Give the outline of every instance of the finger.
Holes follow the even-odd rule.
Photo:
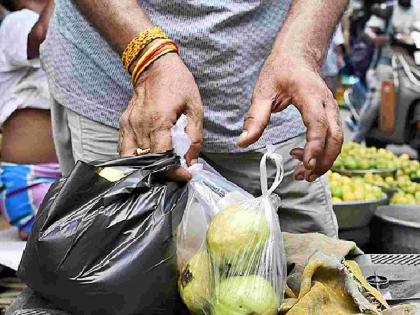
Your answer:
[[[136,140],[135,135],[128,121],[128,115],[124,114],[121,116],[120,123],[119,140],[118,149],[120,156],[125,157],[132,156],[137,148],[137,144]]]
[[[308,182],[312,182],[316,180],[318,176],[316,175],[314,171],[306,169],[303,164],[299,164],[295,169],[294,174],[295,179],[298,180],[307,180]],[[295,153],[297,157],[298,160],[302,160],[303,156],[303,150],[301,149],[295,149]]]
[[[168,151],[173,149],[172,141],[171,128],[167,127],[164,127],[164,129],[153,130],[150,134],[150,148],[151,152],[160,153]]]
[[[300,164],[295,168],[294,173],[294,179],[298,181],[301,181],[305,179],[305,172],[306,170],[303,164]]]
[[[130,132],[124,132],[126,131],[120,129],[119,140],[119,152],[121,157],[124,157],[133,156],[135,151],[136,151],[137,145],[134,135],[134,133]]]
[[[321,175],[328,171],[332,166],[337,157],[340,153],[344,138],[340,115],[338,106],[335,100],[331,96],[331,98],[326,104],[326,114],[329,125],[326,144],[324,154],[322,160],[317,164],[316,171],[316,175]]]
[[[191,140],[191,145],[185,156],[185,159],[188,165],[194,164],[192,162],[197,160],[202,147],[203,139],[203,108],[201,102],[201,100],[197,100],[194,104],[189,105],[186,112],[187,118],[187,122],[186,132],[189,136]]]
[[[243,127],[243,131],[237,141],[238,146],[243,148],[248,146],[252,144],[258,140],[261,136],[264,130],[268,124],[270,119],[271,113],[271,108],[272,102],[268,100],[261,100],[259,101],[253,101],[245,119]]]
[[[137,112],[132,111],[132,113],[128,122],[132,131],[133,131],[136,143],[136,148],[139,148],[143,150],[151,149],[151,144],[150,137],[149,133],[145,130],[146,124],[143,120],[136,117],[134,116],[139,114],[137,114]]]
[[[309,182],[311,182],[315,181],[318,177],[318,176],[314,171],[305,169],[304,175],[304,179]]]
[[[176,169],[175,169],[168,172],[168,178],[174,181],[179,182],[186,182],[190,180],[191,180],[192,177],[190,173],[187,169],[181,167]]]
[[[304,157],[303,161],[306,169],[311,170],[315,169],[318,160],[322,158],[324,152],[327,134],[329,125],[326,117],[325,110],[321,102],[307,102],[305,108],[305,109],[301,111],[302,113],[303,120],[307,128],[306,139],[307,141],[304,150]]]
[[[296,159],[302,162],[303,160],[304,149],[302,148],[295,148],[291,150],[289,154],[295,159]]]

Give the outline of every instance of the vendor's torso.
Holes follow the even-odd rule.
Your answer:
[[[153,22],[163,29],[179,44],[182,58],[192,72],[199,87],[205,108],[205,150],[210,151],[237,151],[234,140],[240,133],[245,115],[249,105],[253,89],[263,62],[270,52],[274,40],[284,20],[290,4],[288,0],[248,0],[244,1],[226,0],[147,0],[140,3]],[[83,17],[69,0],[56,0],[56,11],[51,23],[50,30],[42,51],[44,65],[49,75],[53,95],[59,103],[94,120],[116,127],[121,112],[126,106],[132,94],[129,77],[121,65],[119,57]],[[298,113],[293,106],[282,113],[274,115],[267,131],[255,147],[261,147],[269,142],[280,142],[300,134],[304,130]]]

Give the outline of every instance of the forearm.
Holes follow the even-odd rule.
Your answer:
[[[121,54],[130,41],[140,32],[152,27],[152,23],[139,5],[136,0],[127,0],[123,1],[119,0],[73,0],[87,20],[92,23],[101,35],[107,40],[109,44],[113,46],[116,51]]]
[[[29,60],[39,57],[39,49],[41,44],[45,40],[49,24],[50,18],[54,10],[54,0],[50,0],[46,6],[41,13],[39,19],[32,29],[28,37],[27,55]]]
[[[288,16],[281,30],[278,35],[273,48],[275,52],[279,52],[282,56],[287,55],[299,58],[304,61],[310,66],[318,70],[324,58],[325,51],[330,41],[332,34],[348,3],[348,0],[293,0]]]

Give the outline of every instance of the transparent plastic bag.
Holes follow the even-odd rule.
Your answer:
[[[275,153],[275,148],[270,146],[260,162],[262,197],[256,198],[224,178],[202,160],[189,168],[193,178],[188,184],[188,201],[177,235],[177,256],[179,273],[178,288],[182,299],[192,314],[231,315],[250,314],[273,315],[277,314],[282,300],[286,275],[286,262],[282,237],[277,211],[281,199],[273,193],[283,179],[284,172],[281,156]],[[267,158],[275,162],[277,171],[274,183],[268,189],[266,168]],[[177,140],[173,138],[175,145]]]

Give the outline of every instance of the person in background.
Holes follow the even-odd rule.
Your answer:
[[[0,27],[0,122],[3,132],[3,138],[1,152],[1,165],[0,181],[2,188],[0,198],[0,209],[9,223],[18,227],[20,238],[26,239],[31,230],[35,214],[50,186],[60,175],[52,136],[48,86],[46,75],[40,67],[39,54],[39,47],[45,37],[49,18],[52,8],[49,4],[49,0],[23,0],[19,1],[1,0],[0,3],[10,12],[5,18]]]
[[[0,25],[1,23],[5,17],[7,13],[7,11],[1,4],[0,7]]]
[[[410,0],[399,0],[394,3],[382,3],[381,7],[377,7],[377,13],[372,15],[366,24],[365,35],[376,47],[375,55],[369,70],[367,74],[368,92],[366,100],[361,111],[359,122],[353,136],[353,141],[358,142],[364,141],[367,133],[375,122],[378,116],[381,99],[381,86],[383,81],[388,80],[393,80],[392,59],[392,51],[390,43],[392,37],[402,40],[407,36],[412,29],[414,22],[420,20],[420,15],[418,1],[413,2]]]
[[[340,78],[339,74],[340,70],[344,67],[344,56],[342,47],[344,43],[344,37],[341,24],[339,24],[334,34],[327,53],[325,61],[321,69],[322,76],[326,83],[329,88],[335,97],[338,87]]]

